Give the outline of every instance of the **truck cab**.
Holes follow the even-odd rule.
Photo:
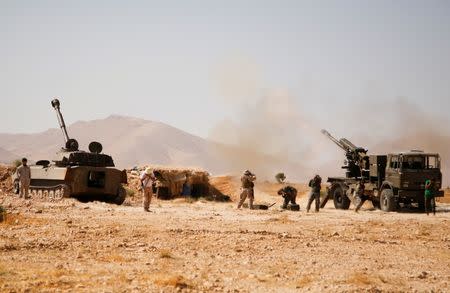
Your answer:
[[[431,180],[434,185],[434,193],[437,198],[444,195],[443,191],[441,190],[442,184],[441,162],[439,154],[433,153],[425,153],[421,151],[411,151],[402,153],[388,154],[386,162],[385,175],[382,181],[382,185],[379,186],[380,194],[380,204],[382,209],[387,211],[397,209],[393,205],[417,203],[420,209],[423,209],[424,203],[425,180]]]

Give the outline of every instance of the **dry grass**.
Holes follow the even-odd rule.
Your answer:
[[[155,284],[162,287],[169,286],[182,289],[191,288],[193,288],[193,284],[189,282],[186,278],[180,275],[173,275],[175,276],[159,277],[155,278],[154,281]]]
[[[168,259],[172,259],[174,258],[170,250],[166,249],[161,249],[159,253],[160,258]]]
[[[26,216],[25,216],[18,214],[12,214],[8,213],[6,216],[6,220],[2,222],[0,222],[0,227],[3,225],[10,226],[17,225],[21,225],[25,224],[29,226],[32,225],[37,225],[35,226],[46,224],[48,221],[44,219]]]
[[[99,260],[106,262],[110,262],[121,263],[127,262],[131,261],[120,254],[114,253],[110,254],[108,254],[99,258]]]
[[[367,275],[366,273],[356,272],[351,275],[350,276],[347,281],[349,283],[359,285],[369,285],[374,283],[374,280]]]
[[[314,281],[312,277],[308,276],[302,276],[302,277],[298,279],[295,283],[297,289],[302,288],[308,285]]]
[[[265,222],[274,222],[284,224],[294,223],[296,221],[291,220],[287,214],[283,214],[278,217],[275,217],[267,219]]]

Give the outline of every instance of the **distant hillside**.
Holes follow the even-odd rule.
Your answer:
[[[8,164],[15,160],[19,158],[20,157],[16,155],[11,152],[8,151],[0,147],[0,163],[3,163]]]
[[[163,123],[129,117],[113,115],[108,118],[90,121],[81,121],[68,126],[69,136],[77,139],[80,144],[80,149],[86,150],[89,142],[96,140],[102,143],[104,152],[113,156],[116,165],[122,168],[148,164],[154,164],[197,167],[203,168],[215,174],[233,173],[240,172],[245,169],[251,169],[267,178],[272,178],[275,173],[282,171],[298,175],[302,167],[277,158],[236,147],[221,145],[188,133]],[[50,129],[44,132],[33,134],[0,134],[0,146],[9,152],[35,160],[54,157],[64,143],[60,129]],[[10,159],[0,153],[0,161],[5,158]]]

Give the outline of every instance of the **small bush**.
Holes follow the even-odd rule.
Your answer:
[[[131,189],[132,188],[125,187],[126,192],[126,196],[129,197],[134,197],[135,193],[136,193],[135,190]]]
[[[277,173],[275,176],[276,181],[279,183],[283,183],[286,179],[286,177],[284,173],[280,172],[281,173]]]
[[[17,159],[13,161],[12,164],[15,168],[19,167],[22,163],[21,159]]]
[[[173,257],[171,252],[169,251],[171,250],[166,249],[162,249],[160,252],[160,258],[172,259]]]

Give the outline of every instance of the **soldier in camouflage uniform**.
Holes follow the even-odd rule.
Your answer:
[[[361,180],[358,185],[355,191],[354,192],[354,198],[356,199],[357,203],[355,210],[355,212],[358,212],[363,205],[366,200],[368,200],[368,198],[364,193],[365,189],[365,185],[363,180]]]
[[[317,175],[312,179],[311,179],[309,183],[309,187],[311,187],[311,191],[308,200],[307,208],[306,208],[308,213],[309,211],[312,203],[315,199],[315,211],[319,213],[320,201],[320,196],[321,184],[322,178],[318,175]]]
[[[27,159],[23,157],[22,161],[22,165],[18,167],[16,173],[19,180],[20,186],[20,191],[19,195],[20,199],[22,197],[26,199],[29,197],[29,190],[31,179],[31,170],[29,166],[27,164]]]
[[[296,203],[297,189],[289,185],[283,188],[282,188],[278,191],[278,195],[281,195],[284,199],[283,205],[280,207],[283,209],[287,209],[289,203],[290,201],[291,205],[296,205]]]
[[[249,202],[249,208],[253,210],[254,194],[254,181],[256,180],[256,176],[253,174],[248,170],[246,170],[241,178],[241,185],[242,191],[240,195],[240,199],[237,209],[238,207],[239,210],[248,196]]]

